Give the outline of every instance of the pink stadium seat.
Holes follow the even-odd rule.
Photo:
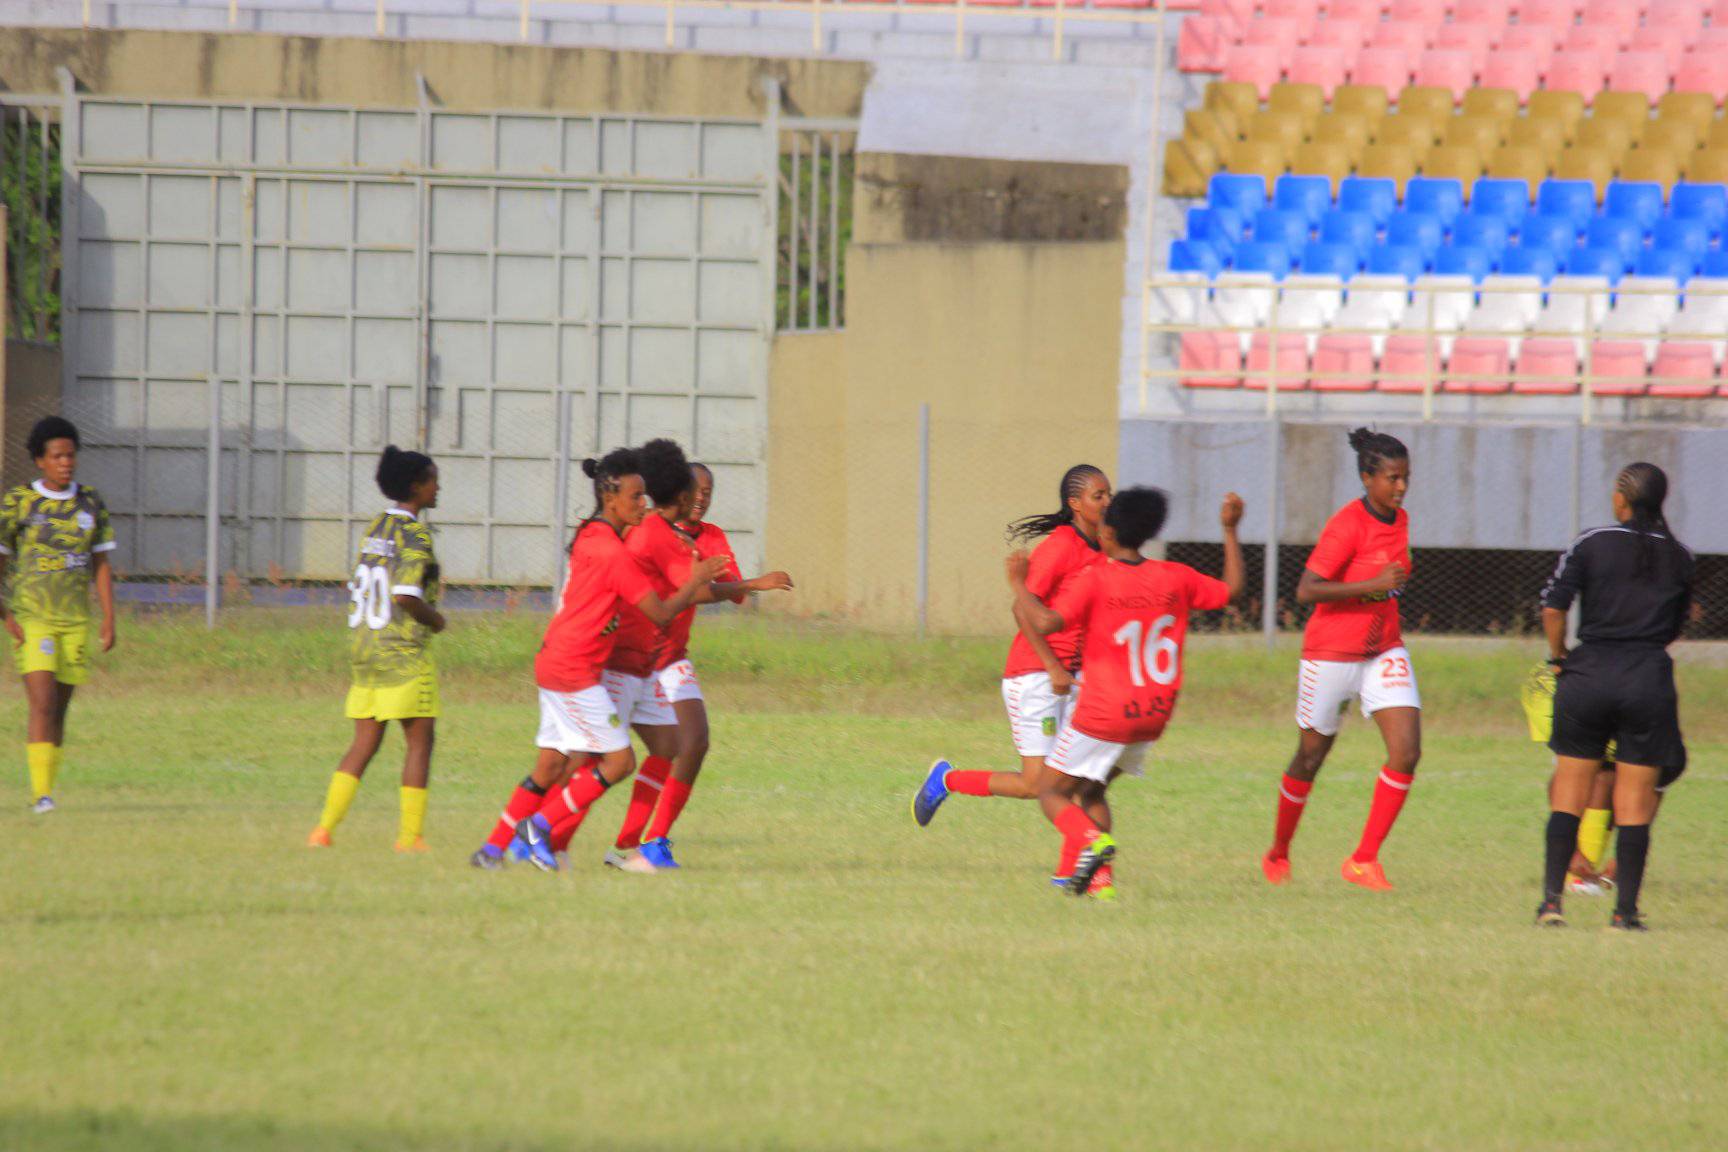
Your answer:
[[[1651,371],[1650,395],[1675,398],[1699,398],[1714,395],[1720,382],[1716,376],[1713,351],[1709,343],[1674,341],[1663,341],[1659,346]]]
[[[1208,331],[1188,331],[1182,333],[1179,341],[1178,366],[1180,370],[1196,374],[1182,377],[1182,382],[1186,387],[1203,388],[1235,388],[1241,386],[1242,352],[1236,333]]]
[[[1320,87],[1328,102],[1337,87],[1347,82],[1348,73],[1347,60],[1344,49],[1326,45],[1304,45],[1297,48],[1288,71],[1288,80],[1293,83],[1313,84]]]
[[[1643,341],[1637,340],[1597,339],[1591,343],[1591,375],[1596,378],[1591,393],[1598,395],[1641,395],[1647,390],[1647,362]]]
[[[1386,7],[1384,0],[1331,0],[1326,9],[1328,20],[1354,21],[1367,27],[1378,23]]]
[[[1545,88],[1581,93],[1587,104],[1592,103],[1596,94],[1601,91],[1605,83],[1605,70],[1601,60],[1594,51],[1575,53],[1563,49],[1557,52],[1544,78]]]
[[[1630,52],[1654,52],[1663,56],[1671,78],[1676,73],[1682,62],[1690,45],[1696,41],[1700,28],[1697,24],[1684,25],[1664,23],[1642,27],[1634,36],[1630,46]]]
[[[1431,44],[1435,31],[1432,26],[1396,20],[1384,22],[1370,29],[1369,47],[1398,47],[1413,59]]]
[[[1682,62],[1674,82],[1674,90],[1681,92],[1700,92],[1710,94],[1720,108],[1728,94],[1728,52],[1688,52]]]
[[[1375,368],[1371,336],[1364,334],[1328,333],[1319,335],[1313,360],[1311,384],[1314,390],[1328,392],[1361,392],[1373,389]]]
[[[1532,337],[1522,340],[1517,366],[1518,379],[1514,382],[1513,391],[1520,394],[1553,395],[1569,395],[1578,392],[1579,363],[1576,342],[1569,338]]]
[[[1277,46],[1241,44],[1231,49],[1223,71],[1223,78],[1228,81],[1246,83],[1254,86],[1262,102],[1269,99],[1272,86],[1281,80],[1282,66]]]
[[[1105,9],[1147,9],[1154,6],[1154,0],[1090,0],[1091,7]],[[1004,6],[1008,6],[1011,0],[1005,0]]]
[[[1409,56],[1402,48],[1371,46],[1362,50],[1351,73],[1351,81],[1355,84],[1382,88],[1393,98],[1409,84],[1412,70]]]
[[[1329,18],[1315,25],[1307,43],[1311,47],[1332,47],[1340,50],[1347,71],[1353,66],[1358,55],[1367,41],[1367,27],[1360,22],[1346,19]]]
[[[1430,27],[1436,27],[1444,21],[1448,4],[1447,0],[1391,0],[1388,10],[1388,18],[1393,21],[1409,22]]]
[[[1294,391],[1307,390],[1309,383],[1309,361],[1306,336],[1297,332],[1279,332],[1276,337],[1277,358],[1275,366],[1272,361],[1273,338],[1269,332],[1259,331],[1252,334],[1247,362],[1247,374],[1244,381],[1247,388],[1264,391],[1273,378],[1254,376],[1256,372],[1274,372],[1278,391]]]
[[[1482,87],[1510,89],[1517,94],[1521,103],[1527,102],[1532,91],[1540,86],[1540,72],[1536,55],[1527,51],[1502,49],[1491,51],[1478,79]]]
[[[1658,52],[1623,51],[1617,57],[1608,79],[1608,86],[1615,91],[1641,92],[1648,96],[1652,104],[1668,91],[1671,75],[1665,58]]]
[[[1463,50],[1435,48],[1423,53],[1415,74],[1416,85],[1436,87],[1451,90],[1455,101],[1461,102],[1474,83],[1475,72],[1469,53]]]
[[[1279,71],[1287,68],[1305,31],[1304,27],[1295,20],[1271,18],[1263,18],[1252,22],[1246,27],[1242,43],[1244,47],[1270,47],[1276,50]]]
[[[1518,12],[1519,26],[1545,25],[1559,29],[1565,29],[1573,24],[1582,5],[1580,0],[1520,0]]]
[[[1614,29],[1597,26],[1580,25],[1567,30],[1559,45],[1559,51],[1574,54],[1590,53],[1595,55],[1605,71],[1612,66],[1614,58],[1620,49],[1618,34]]]
[[[1510,24],[1511,0],[1456,0],[1453,6],[1453,18],[1456,23],[1486,25],[1498,32]]]
[[[1587,0],[1582,12],[1580,21],[1582,26],[1606,28],[1614,32],[1617,47],[1627,47],[1640,24],[1641,11],[1635,0]]]
[[[1253,19],[1257,5],[1254,0],[1201,0],[1199,8],[1200,14],[1215,17],[1232,22],[1239,27],[1244,27]]]
[[[1538,75],[1545,74],[1561,38],[1561,31],[1556,27],[1539,24],[1517,24],[1504,29],[1496,46],[1501,51],[1527,51],[1536,57]]]
[[[1261,0],[1260,9],[1266,18],[1290,19],[1296,22],[1305,35],[1318,20],[1321,7],[1320,0]]]
[[[1451,23],[1440,26],[1435,35],[1432,46],[1437,49],[1448,49],[1463,50],[1469,54],[1473,73],[1479,73],[1500,30],[1487,25]]]
[[[1431,370],[1436,384],[1443,375],[1444,362],[1437,344],[1427,336],[1401,333],[1388,336],[1382,353],[1377,384],[1380,391],[1396,393],[1420,393],[1426,391],[1428,377]]]
[[[1510,390],[1510,353],[1508,340],[1503,337],[1460,335],[1454,342],[1447,366],[1447,376],[1442,385],[1444,391],[1455,393],[1482,394],[1500,394]],[[1465,379],[1456,377],[1483,377],[1483,379]]]
[[[1186,72],[1217,72],[1224,68],[1233,44],[1233,36],[1227,32],[1225,23],[1219,18],[1203,14],[1194,14],[1182,19],[1177,42],[1177,61],[1179,70]]]
[[[1708,9],[1712,25],[1719,26],[1728,25],[1728,0],[1716,0]]]

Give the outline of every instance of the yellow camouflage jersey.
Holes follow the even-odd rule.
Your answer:
[[[0,551],[9,557],[7,600],[15,616],[67,626],[87,625],[92,619],[90,596],[93,557],[116,547],[108,512],[95,489],[74,482],[69,491],[57,492],[38,482],[9,489],[0,505]]]
[[[360,543],[356,569],[349,585],[351,603],[349,615],[351,668],[354,685],[365,687],[388,687],[407,683],[432,669],[426,647],[432,631],[395,606],[395,595],[416,595],[435,608],[439,592],[439,569],[429,528],[404,509],[392,508],[378,515],[368,527]]]

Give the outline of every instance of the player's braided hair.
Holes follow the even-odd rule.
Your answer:
[[[1633,513],[1627,525],[1639,535],[1639,549],[1635,571],[1642,576],[1651,573],[1654,567],[1658,541],[1665,540],[1673,547],[1680,547],[1662,511],[1669,485],[1666,474],[1659,466],[1646,462],[1637,462],[1624,467],[1617,476],[1615,486]]]
[[[1068,505],[1069,500],[1080,496],[1093,478],[1105,478],[1105,473],[1094,465],[1080,464],[1068,469],[1063,475],[1059,490],[1059,510],[1053,513],[1027,516],[1008,525],[1007,535],[1010,542],[1028,543],[1075,521],[1074,513]]]
[[[1110,527],[1120,545],[1137,551],[1146,541],[1156,538],[1166,520],[1169,503],[1167,493],[1157,488],[1136,486],[1123,489],[1114,495],[1104,515],[1104,523]]]
[[[41,418],[33,427],[27,439],[26,446],[32,460],[39,459],[45,454],[49,442],[56,439],[71,439],[75,448],[81,446],[78,431],[71,421],[57,415]]]
[[[694,472],[681,446],[669,439],[660,438],[649,441],[637,450],[641,472],[647,493],[657,506],[673,505],[695,486]]]
[[[428,455],[415,451],[403,450],[392,444],[385,447],[380,457],[375,476],[379,488],[383,494],[393,500],[404,501],[411,498],[413,486],[423,479],[434,463]]]
[[[1356,452],[1359,473],[1371,475],[1377,473],[1382,463],[1389,460],[1409,460],[1408,448],[1399,440],[1388,434],[1377,432],[1362,426],[1350,432],[1348,438],[1349,447]]]

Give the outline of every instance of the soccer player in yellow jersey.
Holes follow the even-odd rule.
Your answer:
[[[108,555],[116,546],[107,510],[96,491],[74,480],[80,436],[72,423],[58,416],[41,419],[33,428],[26,445],[41,475],[38,481],[9,490],[0,504],[0,574],[10,575],[0,617],[12,638],[29,705],[27,757],[35,813],[44,814],[55,810],[52,794],[59,769],[67,713],[76,687],[88,680],[87,652],[91,625],[90,588],[94,581],[103,616],[99,637],[103,652],[113,649],[116,639],[112,570]]]
[[[389,446],[383,451],[376,474],[379,488],[394,503],[373,519],[362,538],[350,589],[352,601],[348,617],[352,681],[345,712],[355,723],[354,739],[330,782],[323,815],[307,841],[311,847],[330,847],[332,832],[345,816],[367,767],[379,748],[390,720],[401,723],[406,745],[400,792],[400,827],[395,847],[398,852],[426,852],[423,830],[435,724],[440,709],[435,669],[427,648],[431,635],[444,631],[446,620],[436,607],[441,582],[430,529],[419,519],[423,511],[436,506],[439,484],[437,468],[429,456]]]

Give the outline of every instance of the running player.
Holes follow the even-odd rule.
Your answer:
[[[1680,728],[1672,659],[1665,650],[1681,633],[1690,613],[1695,565],[1691,553],[1676,539],[1663,514],[1668,479],[1658,466],[1640,461],[1619,472],[1612,499],[1616,525],[1583,532],[1562,557],[1543,594],[1543,621],[1551,663],[1558,675],[1550,749],[1557,755],[1546,835],[1544,898],[1535,921],[1542,926],[1563,926],[1561,900],[1564,878],[1578,839],[1581,819],[1610,739],[1618,746],[1612,806],[1617,825],[1617,900],[1610,926],[1632,932],[1645,929],[1638,906],[1653,824],[1664,791],[1686,770],[1687,752]],[[1578,648],[1566,651],[1567,612],[1575,599],[1582,599]]]
[[[426,852],[423,830],[439,700],[435,667],[427,649],[431,636],[445,630],[446,620],[436,607],[440,589],[440,573],[430,529],[421,514],[437,505],[439,473],[430,456],[389,445],[384,449],[375,472],[379,489],[393,503],[371,521],[362,538],[350,591],[353,604],[347,618],[352,685],[346,700],[346,715],[354,721],[354,739],[330,781],[322,816],[307,840],[310,847],[330,847],[331,835],[347,813],[366,770],[381,745],[390,721],[400,723],[406,747],[400,786],[400,820],[396,852]]]
[[[606,681],[610,691],[616,676],[623,690],[633,694],[639,732],[651,753],[636,776],[629,805],[614,848],[606,853],[604,863],[633,873],[677,869],[668,835],[687,802],[710,746],[706,705],[688,648],[697,610],[692,605],[662,631],[642,620],[643,627],[622,626]],[[689,463],[679,446],[668,440],[655,440],[640,449],[644,482],[656,509],[627,535],[626,546],[649,574],[664,597],[684,579],[694,557],[724,559],[725,570],[696,596],[696,604],[742,600],[749,594],[791,589],[792,581],[784,571],[742,580],[723,533],[713,528],[705,552],[700,531],[690,532],[685,523],[707,511],[703,490],[712,496],[712,474]],[[633,676],[641,679],[635,687],[622,682]]]
[[[1358,428],[1348,435],[1365,493],[1333,514],[1307,561],[1296,591],[1297,603],[1315,605],[1304,634],[1297,710],[1299,745],[1282,780],[1273,844],[1262,860],[1263,873],[1273,885],[1290,880],[1289,848],[1317,774],[1331,749],[1350,699],[1358,697],[1363,715],[1373,717],[1385,741],[1387,760],[1380,771],[1367,822],[1355,852],[1342,863],[1343,879],[1371,890],[1391,890],[1378,856],[1408,794],[1420,756],[1420,701],[1410,656],[1402,642],[1397,598],[1412,572],[1408,543],[1408,515],[1401,509],[1411,480],[1407,447],[1392,436]]]
[[[1087,811],[1098,807],[1108,820],[1107,784],[1118,771],[1139,775],[1148,745],[1160,738],[1173,712],[1181,685],[1183,648],[1190,611],[1220,610],[1243,591],[1244,565],[1237,531],[1245,505],[1234,492],[1225,496],[1220,513],[1224,545],[1224,579],[1208,577],[1182,564],[1141,558],[1140,548],[1162,528],[1168,506],[1166,494],[1154,488],[1127,488],[1110,500],[1099,538],[1107,561],[1088,568],[1046,607],[1028,587],[1029,559],[1023,552],[1009,557],[1008,572],[1020,611],[1032,630],[1048,636],[1078,625],[1082,637],[1084,692],[1065,722],[1039,790],[1042,808],[1064,837],[1056,875],[1067,878],[1067,890],[1078,897],[1087,893],[1096,873],[1112,861],[1117,846],[1106,828]]]
[[[87,651],[91,627],[90,590],[93,581],[103,617],[98,635],[102,651],[112,651],[117,639],[110,553],[116,545],[107,510],[96,490],[74,480],[80,437],[72,422],[55,415],[36,422],[26,442],[41,478],[9,490],[0,504],[0,581],[12,569],[0,616],[15,645],[16,662],[24,682],[29,711],[26,753],[34,813],[45,814],[56,809],[52,795],[60,768],[67,713],[76,688],[88,680]]]
[[[1009,648],[1002,684],[1002,695],[1010,723],[1011,737],[1022,764],[1017,772],[956,771],[946,759],[936,760],[913,799],[913,815],[919,826],[926,826],[950,794],[1031,799],[1039,797],[1041,776],[1073,697],[1080,658],[1080,637],[1077,625],[1046,637],[1030,626],[1016,604],[1013,612],[1018,630]],[[1027,517],[1009,526],[1010,541],[1024,543],[1043,537],[1030,556],[1027,585],[1032,595],[1047,606],[1083,571],[1104,558],[1099,545],[1100,524],[1111,498],[1110,482],[1101,469],[1083,463],[1066,470],[1059,487],[1060,509],[1053,513]]]
[[[577,530],[560,607],[548,627],[534,666],[540,701],[539,753],[534,770],[515,790],[489,840],[470,860],[478,868],[496,868],[513,837],[523,841],[525,854],[542,870],[555,871],[559,867],[550,843],[551,826],[585,809],[609,787],[631,774],[636,766],[629,733],[600,680],[611,653],[621,607],[633,604],[658,626],[668,625],[725,566],[717,557],[695,562],[688,578],[669,600],[662,600],[623,543],[624,531],[640,523],[648,510],[637,452],[618,448],[603,458],[584,460],[583,469],[594,485],[597,510]],[[572,772],[572,757],[598,756],[597,760]],[[567,780],[546,803],[548,790],[562,779]]]

